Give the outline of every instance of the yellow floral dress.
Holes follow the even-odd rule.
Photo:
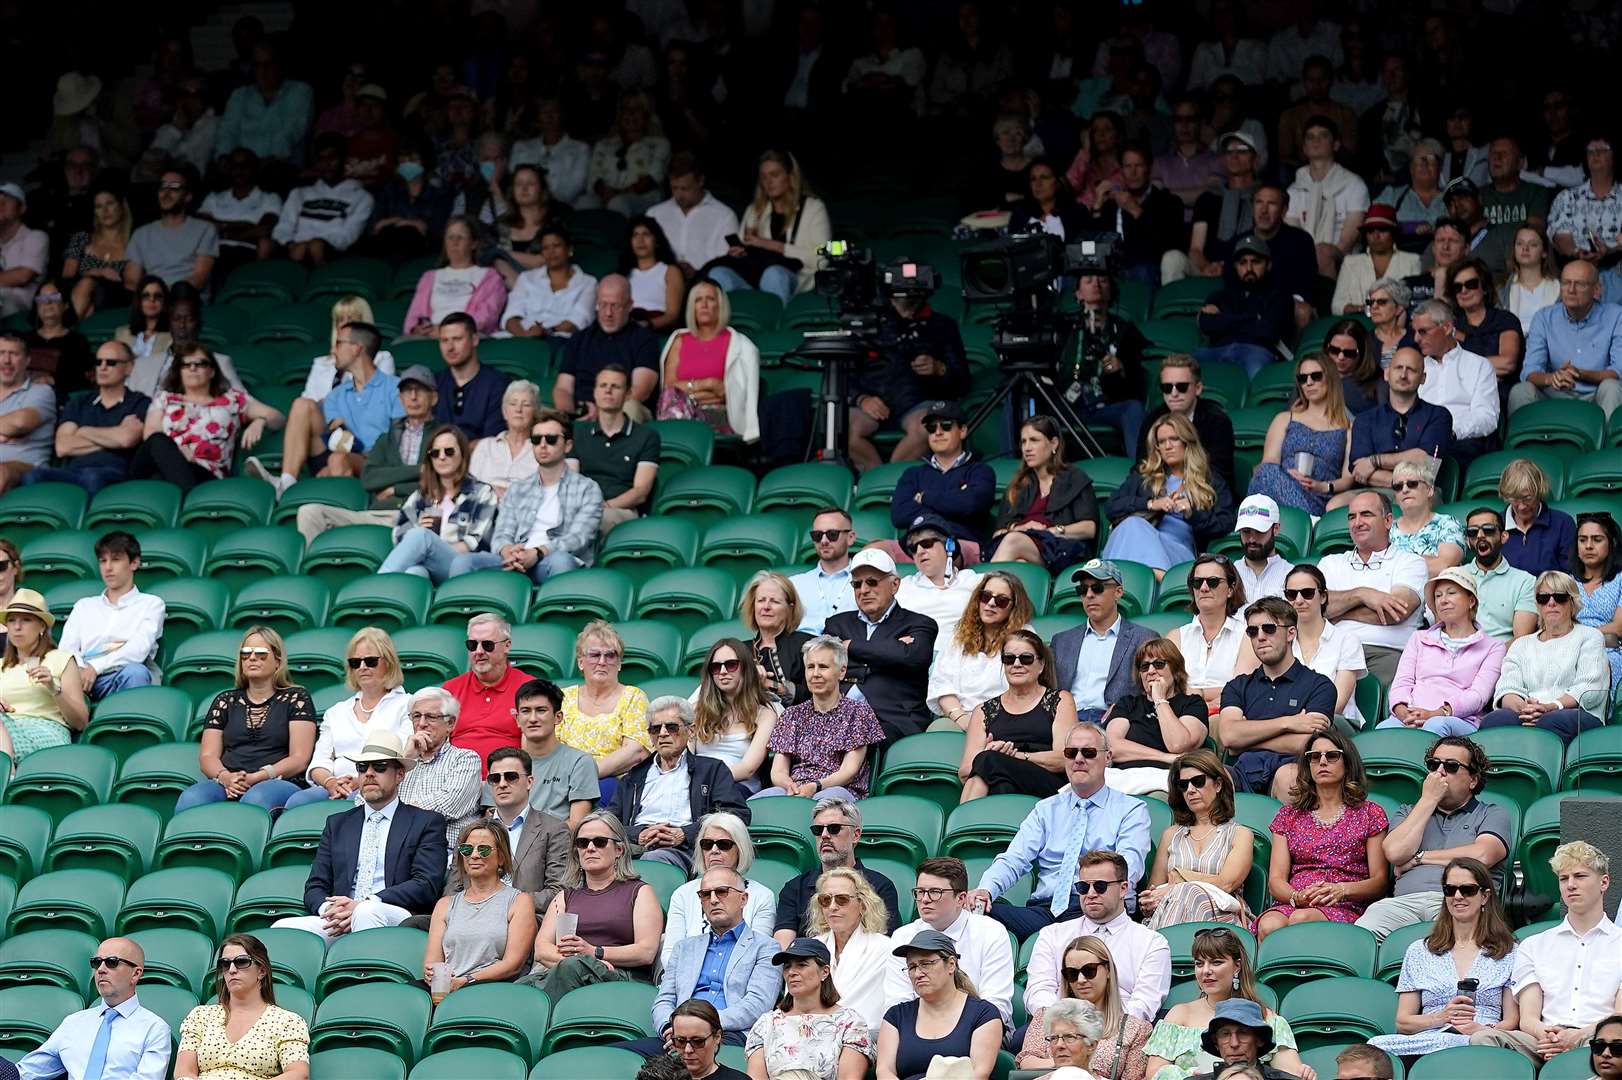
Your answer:
[[[197,1054],[200,1080],[266,1080],[279,1074],[290,1064],[309,1061],[309,1033],[305,1021],[297,1014],[273,1005],[267,1006],[249,1030],[235,1044],[227,1038],[225,1010],[218,1003],[196,1006],[181,1024],[179,1049]]]
[[[572,686],[564,689],[560,723],[556,729],[559,742],[591,755],[597,762],[622,746],[625,739],[630,738],[652,752],[652,741],[647,729],[647,709],[650,701],[643,691],[635,687],[623,687],[616,707],[612,712],[598,715],[587,715],[580,710],[580,686]]]

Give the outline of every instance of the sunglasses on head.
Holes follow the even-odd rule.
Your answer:
[[[493,653],[499,645],[510,639],[486,640],[466,639],[464,643],[467,652],[486,652]]]
[[[1317,597],[1319,590],[1315,587],[1287,588],[1283,589],[1283,596],[1288,601],[1293,601],[1297,599],[1313,600]]]
[[[1297,374],[1296,379],[1298,385],[1305,385],[1312,382],[1320,382],[1324,380],[1326,374],[1322,369],[1316,370],[1303,370]]]
[[[517,784],[527,775],[519,770],[497,772],[493,771],[488,774],[489,782],[493,785],[504,783]]]
[[[808,532],[812,543],[833,542],[850,530],[842,529],[835,529],[821,530],[813,529]]]
[[[539,433],[530,435],[530,443],[537,446],[542,444],[551,445],[557,445],[562,441],[563,437],[560,433]]]
[[[1546,605],[1552,602],[1565,602],[1571,598],[1568,593],[1536,592],[1535,597],[1536,603],[1540,606]]]
[[[1039,659],[1034,652],[1019,652],[1017,653],[1002,653],[1001,659],[1003,666],[1031,666]]]
[[[1455,775],[1462,769],[1474,774],[1476,770],[1471,764],[1449,759],[1442,759],[1433,757],[1427,759],[1424,764],[1428,772],[1435,772],[1442,769],[1449,775]]]
[[[1264,622],[1246,626],[1246,633],[1250,638],[1255,639],[1263,635],[1272,636],[1279,631],[1280,625],[1273,622]]]
[[[1490,537],[1499,535],[1501,529],[1497,524],[1489,525],[1467,526],[1464,531],[1467,538],[1473,539],[1479,536],[1485,536]]]
[[[1467,898],[1472,898],[1482,893],[1482,887],[1478,884],[1453,884],[1443,883],[1442,890],[1444,897],[1450,898],[1456,895],[1462,895]]]
[[[952,433],[957,427],[957,421],[946,419],[924,421],[923,426],[927,434],[934,434],[938,432]]]
[[[825,834],[831,837],[838,837],[848,825],[841,823],[818,823],[810,825],[810,831],[813,836],[820,838]]]
[[[1307,751],[1302,755],[1308,763],[1313,765],[1322,764],[1333,764],[1338,763],[1344,758],[1344,752],[1338,749],[1328,750]]]
[[[457,851],[460,856],[466,857],[476,854],[480,857],[485,858],[489,857],[495,849],[492,844],[473,845],[464,843],[458,846]]]
[[[459,452],[459,448],[453,444],[452,446],[438,447],[430,449],[429,456],[435,458],[443,458],[448,459],[457,456]]]
[[[1207,783],[1212,779],[1209,775],[1201,773],[1191,776],[1178,779],[1178,785],[1184,789],[1191,788],[1198,790],[1203,790]]]
[[[699,840],[699,847],[701,851],[719,850],[723,852],[730,852],[736,848],[736,842],[729,838],[705,838]]]
[[[1100,961],[1092,963],[1085,963],[1077,967],[1062,966],[1062,973],[1066,982],[1074,982],[1080,979],[1092,980],[1098,971],[1109,966],[1106,962]]]
[[[1622,1039],[1605,1040],[1597,1037],[1589,1041],[1588,1045],[1595,1054],[1616,1057],[1622,1057]]]
[[[596,836],[590,837],[580,836],[575,838],[574,843],[576,850],[584,851],[588,848],[605,849],[616,842],[613,837]]]
[[[1163,395],[1174,393],[1186,393],[1190,390],[1192,383],[1188,381],[1181,381],[1179,382],[1161,382],[1160,387]]]
[[[1158,671],[1167,669],[1168,665],[1168,661],[1163,658],[1151,658],[1138,663],[1137,668],[1138,672],[1146,672],[1152,670]]]
[[[711,675],[717,675],[723,673],[736,673],[741,665],[740,660],[736,658],[714,660],[709,663],[708,668]]]
[[[137,966],[136,962],[117,956],[92,956],[89,960],[89,965],[94,971],[106,965],[115,969],[121,965],[126,965],[133,968]]]
[[[1063,749],[1063,756],[1069,760],[1075,760],[1078,755],[1084,759],[1090,761],[1098,757],[1099,749],[1095,747],[1078,747],[1068,746]]]
[[[1010,595],[995,594],[988,591],[982,593],[979,599],[979,603],[991,606],[1000,610],[1008,608],[1012,605],[1013,599]]]
[[[230,957],[220,957],[217,963],[219,970],[224,971],[232,968],[241,971],[253,966],[258,962],[253,957],[245,955]]]
[[[381,656],[372,655],[370,656],[356,656],[347,658],[347,665],[352,670],[358,670],[363,666],[370,669],[376,669],[381,663]]]

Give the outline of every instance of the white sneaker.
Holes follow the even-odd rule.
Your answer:
[[[244,473],[266,482],[279,490],[279,473],[272,473],[268,467],[256,456],[251,456],[245,459],[243,466]]]

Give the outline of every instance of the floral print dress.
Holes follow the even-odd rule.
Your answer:
[[[1291,858],[1290,885],[1297,891],[1318,883],[1339,883],[1366,880],[1369,874],[1366,843],[1370,837],[1387,831],[1389,824],[1383,809],[1371,800],[1346,808],[1333,823],[1323,824],[1312,812],[1288,807],[1280,809],[1271,823],[1271,832],[1285,838]],[[1319,909],[1331,921],[1351,923],[1361,916],[1366,905],[1357,901]],[[1265,910],[1289,916],[1295,909],[1293,905],[1280,901]]]
[[[203,402],[192,400],[181,394],[165,392],[158,394],[163,419],[163,432],[182,450],[190,450],[193,461],[219,479],[228,472],[236,440],[248,404],[245,392],[232,388],[219,396]]]
[[[792,1070],[803,1070],[822,1080],[835,1080],[839,1060],[845,1048],[855,1049],[871,1060],[876,1055],[866,1022],[856,1011],[843,1005],[828,1013],[789,1013],[777,1008],[760,1017],[749,1031],[744,1048],[746,1057],[762,1050],[768,1077]]]

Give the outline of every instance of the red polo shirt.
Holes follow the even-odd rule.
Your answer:
[[[481,772],[486,771],[486,758],[491,751],[506,746],[521,746],[521,737],[517,723],[511,713],[517,688],[535,677],[509,665],[500,681],[490,687],[482,684],[471,671],[442,684],[456,699],[460,707],[459,716],[450,740],[453,745],[475,751],[480,756]]]

